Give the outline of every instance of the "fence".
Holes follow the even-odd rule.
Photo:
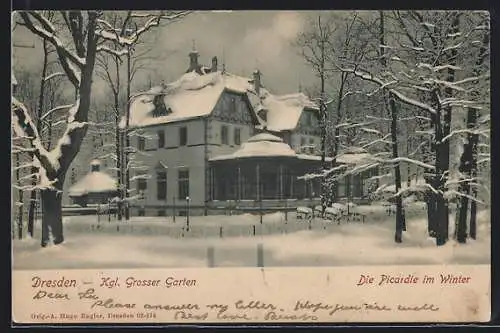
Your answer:
[[[334,231],[339,223],[335,221],[319,219],[296,220],[288,221],[268,221],[261,224],[257,222],[253,224],[223,225],[206,225],[192,224],[188,227],[185,218],[182,222],[178,220],[174,223],[168,221],[162,222],[142,222],[138,221],[132,222],[109,220],[107,215],[103,215],[91,223],[76,223],[70,222],[65,225],[65,230],[80,233],[86,233],[91,232],[105,234],[125,234],[148,235],[164,236],[174,238],[215,238],[238,237],[250,237],[272,235],[286,234],[300,231],[313,230]],[[350,220],[346,217],[343,223],[363,223],[362,220]]]

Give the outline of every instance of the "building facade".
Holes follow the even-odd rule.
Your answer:
[[[129,134],[134,148],[135,170],[131,170],[132,188],[130,196],[139,198],[131,203],[133,215],[159,215],[184,214],[188,206],[192,214],[205,214],[210,206],[211,196],[210,159],[233,153],[255,134],[267,132],[280,137],[298,153],[313,154],[318,151],[319,142],[317,107],[303,94],[274,96],[262,85],[259,71],[254,72],[252,79],[242,77],[218,70],[216,57],[212,58],[212,67],[198,65],[197,52],[190,52],[189,57],[189,68],[179,80],[159,87],[155,87],[132,101],[129,123]]]
[[[219,70],[215,56],[210,67],[198,64],[198,54],[194,51],[189,54],[189,69],[176,81],[158,86],[137,95],[131,104],[128,132],[135,152],[131,153],[134,164],[131,168],[131,210],[133,215],[185,215],[212,214],[211,210],[225,205],[221,202],[247,201],[246,206],[265,205],[290,205],[290,202],[276,202],[280,200],[291,200],[298,204],[306,199],[309,204],[319,204],[320,185],[317,178],[308,182],[298,180],[305,173],[320,170],[320,157],[319,108],[304,94],[273,95],[261,82],[261,74],[257,69],[250,79]],[[258,141],[259,135],[267,135],[269,147],[278,142],[281,147],[288,147],[295,155],[293,161],[282,157],[278,151],[275,155],[254,151],[255,158],[242,161],[237,157],[238,163],[221,162],[221,157],[238,153],[244,144]],[[237,178],[236,169],[244,170],[248,180]],[[256,165],[261,165],[261,169],[257,174],[253,172]],[[273,163],[284,168],[279,170],[272,167]],[[122,119],[121,126],[125,126],[126,119]],[[363,190],[358,190],[358,195],[362,195]]]

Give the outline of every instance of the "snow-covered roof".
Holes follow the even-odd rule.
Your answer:
[[[304,108],[317,109],[316,105],[305,95],[302,93],[291,94],[279,96],[275,96],[265,91],[263,94],[264,98],[258,107],[263,108],[268,111],[267,112],[266,126],[268,130],[277,131],[290,130],[296,127]]]
[[[295,157],[296,155],[295,151],[279,137],[266,133],[261,133],[252,137],[242,144],[241,148],[231,154],[227,155],[217,156],[210,159],[211,161],[220,160],[224,160],[244,158],[255,157],[279,157],[277,156]]]
[[[258,117],[259,121],[270,130],[277,131],[294,129],[304,108],[317,109],[316,105],[306,96],[302,93],[277,96],[272,94],[264,88],[259,89],[259,94],[256,93],[252,79],[247,78],[219,71],[201,75],[193,71],[185,74],[178,80],[163,86],[158,86],[140,94],[132,100],[129,123],[130,127],[139,127],[166,123],[198,117],[208,116],[213,110],[223,91],[226,90],[247,95],[255,113],[263,109],[267,110],[267,122]],[[168,115],[153,117],[152,113],[154,109],[153,98],[158,95],[162,95],[166,108],[172,110]],[[125,119],[122,119],[121,128],[125,126]]]
[[[402,190],[407,190],[411,189],[415,190],[422,189],[427,189],[425,179],[421,177],[417,178],[419,179],[412,178],[410,183],[410,187],[408,189],[408,186],[407,181],[402,181],[401,184]],[[374,192],[377,193],[395,193],[396,189],[395,184],[383,184]]]
[[[367,153],[347,153],[349,154],[344,154],[337,157],[336,162],[342,164],[347,164],[354,165],[363,164],[371,161],[373,157],[371,154]]]
[[[374,158],[372,154],[368,153],[365,149],[358,147],[350,147],[346,149],[337,157],[336,162],[342,164],[356,165],[369,163],[374,162]]]
[[[305,154],[301,153],[303,154],[297,154],[296,157],[300,159],[307,160],[321,161],[321,156],[319,155],[313,155]],[[331,157],[325,157],[325,160],[329,162],[333,160],[332,159]]]
[[[117,184],[115,179],[109,175],[103,172],[98,171],[94,171],[89,173],[69,189],[69,196],[79,196],[91,193],[111,192],[117,190]]]

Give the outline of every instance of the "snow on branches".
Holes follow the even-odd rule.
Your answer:
[[[32,151],[44,171],[49,174],[51,179],[55,178],[58,173],[61,166],[60,161],[63,147],[71,144],[71,133],[77,129],[85,127],[88,123],[82,122],[74,121],[74,115],[79,106],[79,100],[70,108],[67,126],[65,131],[53,149],[49,151],[45,149],[41,141],[40,136],[34,123],[30,116],[29,112],[25,106],[14,97],[12,97],[12,108],[14,133],[19,136],[29,137],[33,147],[31,151]],[[48,181],[47,184],[53,183],[52,181]]]
[[[115,47],[110,47],[106,45],[102,45],[98,46],[98,51],[105,52],[118,57],[125,55],[130,52],[130,48],[136,45],[141,36],[153,28],[158,26],[165,21],[169,23],[188,15],[191,11],[182,11],[165,13],[161,11],[158,13],[140,13],[128,11],[120,27],[116,26],[104,19],[98,19],[96,33],[105,42],[110,42]],[[143,21],[142,25],[138,25],[137,21]]]

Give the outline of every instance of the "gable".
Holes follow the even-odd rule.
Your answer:
[[[256,117],[252,110],[246,94],[239,94],[224,90],[220,96],[211,115],[212,118],[228,122],[241,124],[256,125],[258,122]]]
[[[298,132],[310,135],[320,135],[320,131],[318,114],[317,110],[310,109],[305,107],[301,114],[295,130]]]

